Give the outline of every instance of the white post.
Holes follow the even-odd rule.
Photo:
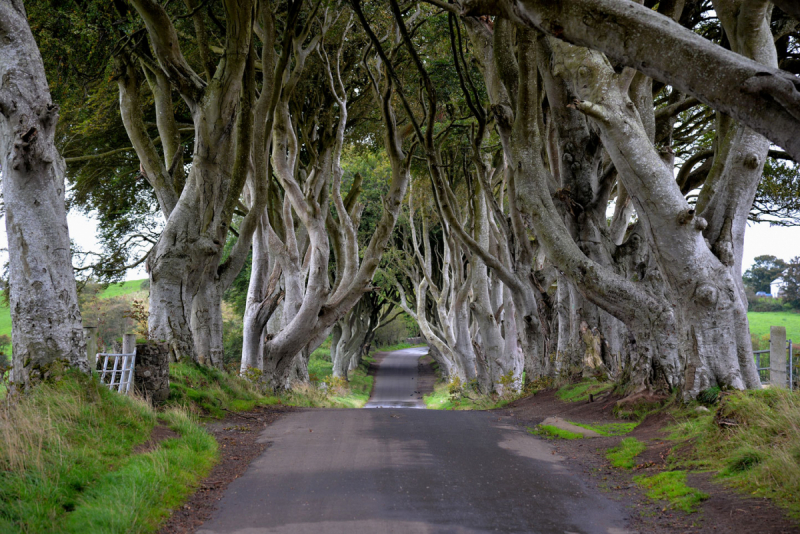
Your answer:
[[[132,377],[132,371],[131,367],[133,360],[131,356],[125,356],[124,360],[128,365],[126,366],[127,370],[122,373],[119,390],[121,392],[127,392],[128,390],[127,386]],[[123,339],[122,354],[129,355],[134,353],[136,348],[136,338],[135,334],[124,334]]]
[[[786,329],[782,326],[770,326],[770,386],[787,387],[787,350]]]

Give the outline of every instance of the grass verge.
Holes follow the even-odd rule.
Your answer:
[[[573,384],[567,385],[560,388],[555,394],[560,400],[570,402],[579,402],[588,401],[590,394],[595,395],[606,391],[612,388],[613,384],[605,382],[599,382],[592,379]]]
[[[178,406],[157,414],[146,402],[112,392],[95,380],[69,371],[58,382],[40,385],[18,402],[0,410],[0,532],[70,533],[74,532],[135,533],[153,532],[172,507],[176,506],[208,472],[217,458],[217,442],[195,423],[193,417]],[[145,442],[157,422],[167,425],[181,436],[163,442],[154,451],[136,454],[135,448]]]
[[[348,374],[349,381],[332,377],[332,365],[330,353],[330,340],[327,340],[323,345],[312,353],[309,360],[308,369],[311,380],[310,384],[298,384],[293,389],[282,394],[281,401],[286,405],[308,407],[347,408],[362,408],[369,399],[373,383],[373,377],[368,374],[369,365],[376,360],[370,357],[364,357],[359,367]]]
[[[778,388],[722,394],[716,412],[697,413],[689,407],[678,416],[678,423],[671,428],[671,439],[677,441],[676,449],[683,449],[679,459],[673,462],[676,467],[690,467],[716,471],[718,479],[749,494],[769,498],[784,508],[794,519],[800,519],[800,393]]]
[[[553,426],[549,425],[539,425],[536,427],[527,429],[530,434],[541,436],[551,439],[564,439],[568,440],[581,439],[584,437],[580,434],[576,433]]]
[[[709,495],[686,485],[686,471],[666,471],[650,477],[642,476],[633,477],[636,483],[648,489],[647,496],[654,500],[665,500],[669,502],[670,507],[689,513],[695,512],[698,504],[704,500],[708,499]]]
[[[632,469],[636,464],[635,457],[646,450],[646,445],[635,438],[624,438],[617,447],[612,448],[607,451],[606,457],[614,467],[628,469]]]
[[[636,422],[617,423],[595,424],[589,424],[573,422],[569,422],[571,424],[594,431],[603,436],[621,436],[629,433],[640,423]]]
[[[451,383],[440,382],[434,386],[434,390],[431,394],[423,396],[423,401],[428,409],[443,410],[488,410],[503,407],[514,399],[505,398],[495,395],[482,395],[475,393],[464,387],[456,387]]]
[[[216,418],[223,418],[227,412],[248,411],[259,405],[269,405],[281,403],[280,399],[273,396],[265,396],[259,391],[258,387],[248,380],[213,368],[201,366],[193,363],[171,363],[170,368],[170,395],[167,401],[167,406],[181,406],[201,416],[210,416]]]

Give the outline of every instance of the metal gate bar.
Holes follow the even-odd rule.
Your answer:
[[[132,353],[124,354],[99,353],[97,357],[104,356],[103,367],[100,378],[102,382],[106,383],[106,376],[110,374],[108,386],[112,391],[115,390],[121,393],[128,394],[130,391],[134,376],[134,371],[136,356],[136,350],[135,347]],[[113,368],[108,370],[109,359],[113,359]]]

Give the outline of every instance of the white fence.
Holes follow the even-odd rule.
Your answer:
[[[99,358],[103,358],[100,373],[101,382],[107,385],[111,390],[115,390],[123,394],[127,394],[131,392],[134,379],[136,356],[136,337],[132,334],[123,335],[122,354],[104,353],[96,353],[96,332],[94,328],[86,328],[87,348],[87,358],[90,362],[90,366],[94,369]]]
[[[119,354],[99,353],[97,357],[104,357],[103,366],[100,377],[102,382],[107,384],[111,390],[115,390],[124,394],[129,394],[133,381],[136,356],[136,349],[134,348],[132,353],[126,354]],[[109,369],[109,360],[113,361],[113,368]]]

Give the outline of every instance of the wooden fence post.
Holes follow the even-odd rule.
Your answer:
[[[786,329],[782,326],[770,326],[770,385],[774,387],[776,386],[786,388],[787,384],[787,346]]]

